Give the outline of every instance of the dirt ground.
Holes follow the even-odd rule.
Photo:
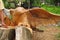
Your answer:
[[[33,31],[33,40],[60,40],[60,39],[57,39],[57,34],[60,33],[60,29],[57,27],[40,27],[41,30],[44,30],[44,32],[41,32]]]

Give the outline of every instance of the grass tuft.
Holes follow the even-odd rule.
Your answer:
[[[48,11],[55,14],[59,14],[60,16],[60,7],[56,6],[49,6],[45,5],[41,7]]]

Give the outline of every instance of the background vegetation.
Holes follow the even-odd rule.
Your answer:
[[[18,3],[21,2],[25,2],[23,1],[28,2],[30,2],[30,6],[31,5],[34,7],[41,7],[48,11],[56,14],[60,14],[60,0],[3,0],[5,7],[6,8],[16,8]]]

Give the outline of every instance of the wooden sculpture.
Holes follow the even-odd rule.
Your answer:
[[[18,26],[23,25],[29,27],[34,28],[42,26],[59,26],[60,24],[60,16],[56,15],[54,15],[40,8],[35,8],[29,9],[25,9],[21,7],[19,7],[15,9],[10,9],[10,12],[12,16],[12,17],[11,21],[8,17],[5,17],[4,22],[7,24],[5,25],[12,26]],[[1,11],[0,10],[0,12],[1,12]]]

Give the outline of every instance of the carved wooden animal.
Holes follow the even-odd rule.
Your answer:
[[[55,15],[51,14],[48,12],[40,8],[35,8],[27,10],[23,8],[19,7],[20,8],[17,8],[12,11],[11,12],[13,16],[13,21],[15,24],[16,25],[27,25],[28,27],[35,28],[39,26],[39,27],[42,26],[58,26],[58,25],[60,22],[60,16]]]
[[[51,14],[48,12],[40,8],[35,8],[29,9],[25,9],[21,7],[19,7],[15,9],[10,9],[11,14],[12,16],[12,20],[11,20],[7,17],[6,16],[4,20],[5,22],[8,26],[22,26],[23,25],[29,27],[34,28],[42,26],[56,26],[60,25],[60,16],[55,15]]]

